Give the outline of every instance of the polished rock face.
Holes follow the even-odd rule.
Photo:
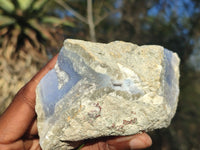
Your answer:
[[[108,44],[96,43],[69,39],[64,42],[64,45],[59,54],[57,62],[54,68],[42,79],[37,88],[36,110],[38,117],[38,128],[41,146],[44,150],[67,149],[71,149],[80,145],[82,140],[106,136],[130,135],[138,133],[142,131],[148,131],[168,126],[176,111],[179,92],[179,59],[176,53],[174,53],[160,46],[152,45],[148,45],[140,46],[130,43],[119,41],[112,42]]]

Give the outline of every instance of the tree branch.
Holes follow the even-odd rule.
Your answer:
[[[88,24],[87,19],[72,8],[66,3],[65,3],[61,0],[56,0],[55,2],[57,3],[65,9],[71,12],[76,18],[85,23]]]
[[[93,17],[93,10],[92,6],[93,8],[92,4],[92,0],[87,0],[87,16],[89,28],[91,41],[94,41],[95,43],[96,39],[95,28]]]
[[[106,13],[102,16],[98,17],[94,24],[95,24],[95,27],[106,18],[112,14],[113,14],[120,11],[120,9],[115,9],[111,10],[111,12],[107,13]]]

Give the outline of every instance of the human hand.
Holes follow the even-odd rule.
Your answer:
[[[35,107],[35,101],[36,95],[35,91],[37,86],[39,82],[45,74],[53,68],[55,64],[57,59],[57,55],[50,60],[48,64],[33,77],[21,90],[17,93],[12,102],[5,112],[0,116],[0,149],[5,150],[40,150],[41,148],[39,144],[39,139],[38,135],[36,118]],[[151,138],[145,133],[137,134],[137,135],[121,137],[109,138],[105,138],[101,140],[97,140],[89,143],[84,146],[81,150],[120,150],[137,149],[141,149],[149,147],[152,143]]]
[[[56,62],[57,58],[57,56],[56,56],[39,72],[17,93],[12,102],[5,112],[4,112],[0,118],[0,150],[25,150],[30,149],[32,150],[41,149],[39,145],[39,141],[37,127],[36,119],[35,106],[35,101],[36,95],[35,90],[37,86],[37,85],[44,75],[53,68]]]

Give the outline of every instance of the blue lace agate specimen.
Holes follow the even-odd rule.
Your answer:
[[[43,150],[51,150],[62,149],[67,150],[75,148],[81,144],[83,140],[105,136],[110,136],[129,135],[138,133],[142,131],[148,131],[160,128],[167,127],[170,123],[176,111],[178,101],[179,89],[179,59],[176,53],[174,53],[160,46],[154,45],[149,45],[139,46],[135,44],[119,41],[112,42],[107,44],[90,42],[78,40],[69,39],[64,42],[64,45],[59,54],[57,62],[53,70],[46,74],[40,82],[37,88],[36,109],[38,117],[38,128],[40,139],[40,144]]]

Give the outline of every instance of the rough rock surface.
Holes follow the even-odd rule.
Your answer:
[[[38,127],[41,147],[45,150],[66,149],[71,149],[77,146],[81,140],[103,136],[128,135],[135,134],[141,131],[147,131],[159,128],[167,127],[175,113],[177,105],[179,92],[179,58],[176,54],[160,46],[152,45],[148,45],[140,46],[130,43],[119,41],[112,42],[108,44],[96,43],[69,39],[64,42],[64,45],[59,54],[57,62],[54,69],[52,70],[42,79],[37,88],[37,92],[36,109],[38,117]]]

